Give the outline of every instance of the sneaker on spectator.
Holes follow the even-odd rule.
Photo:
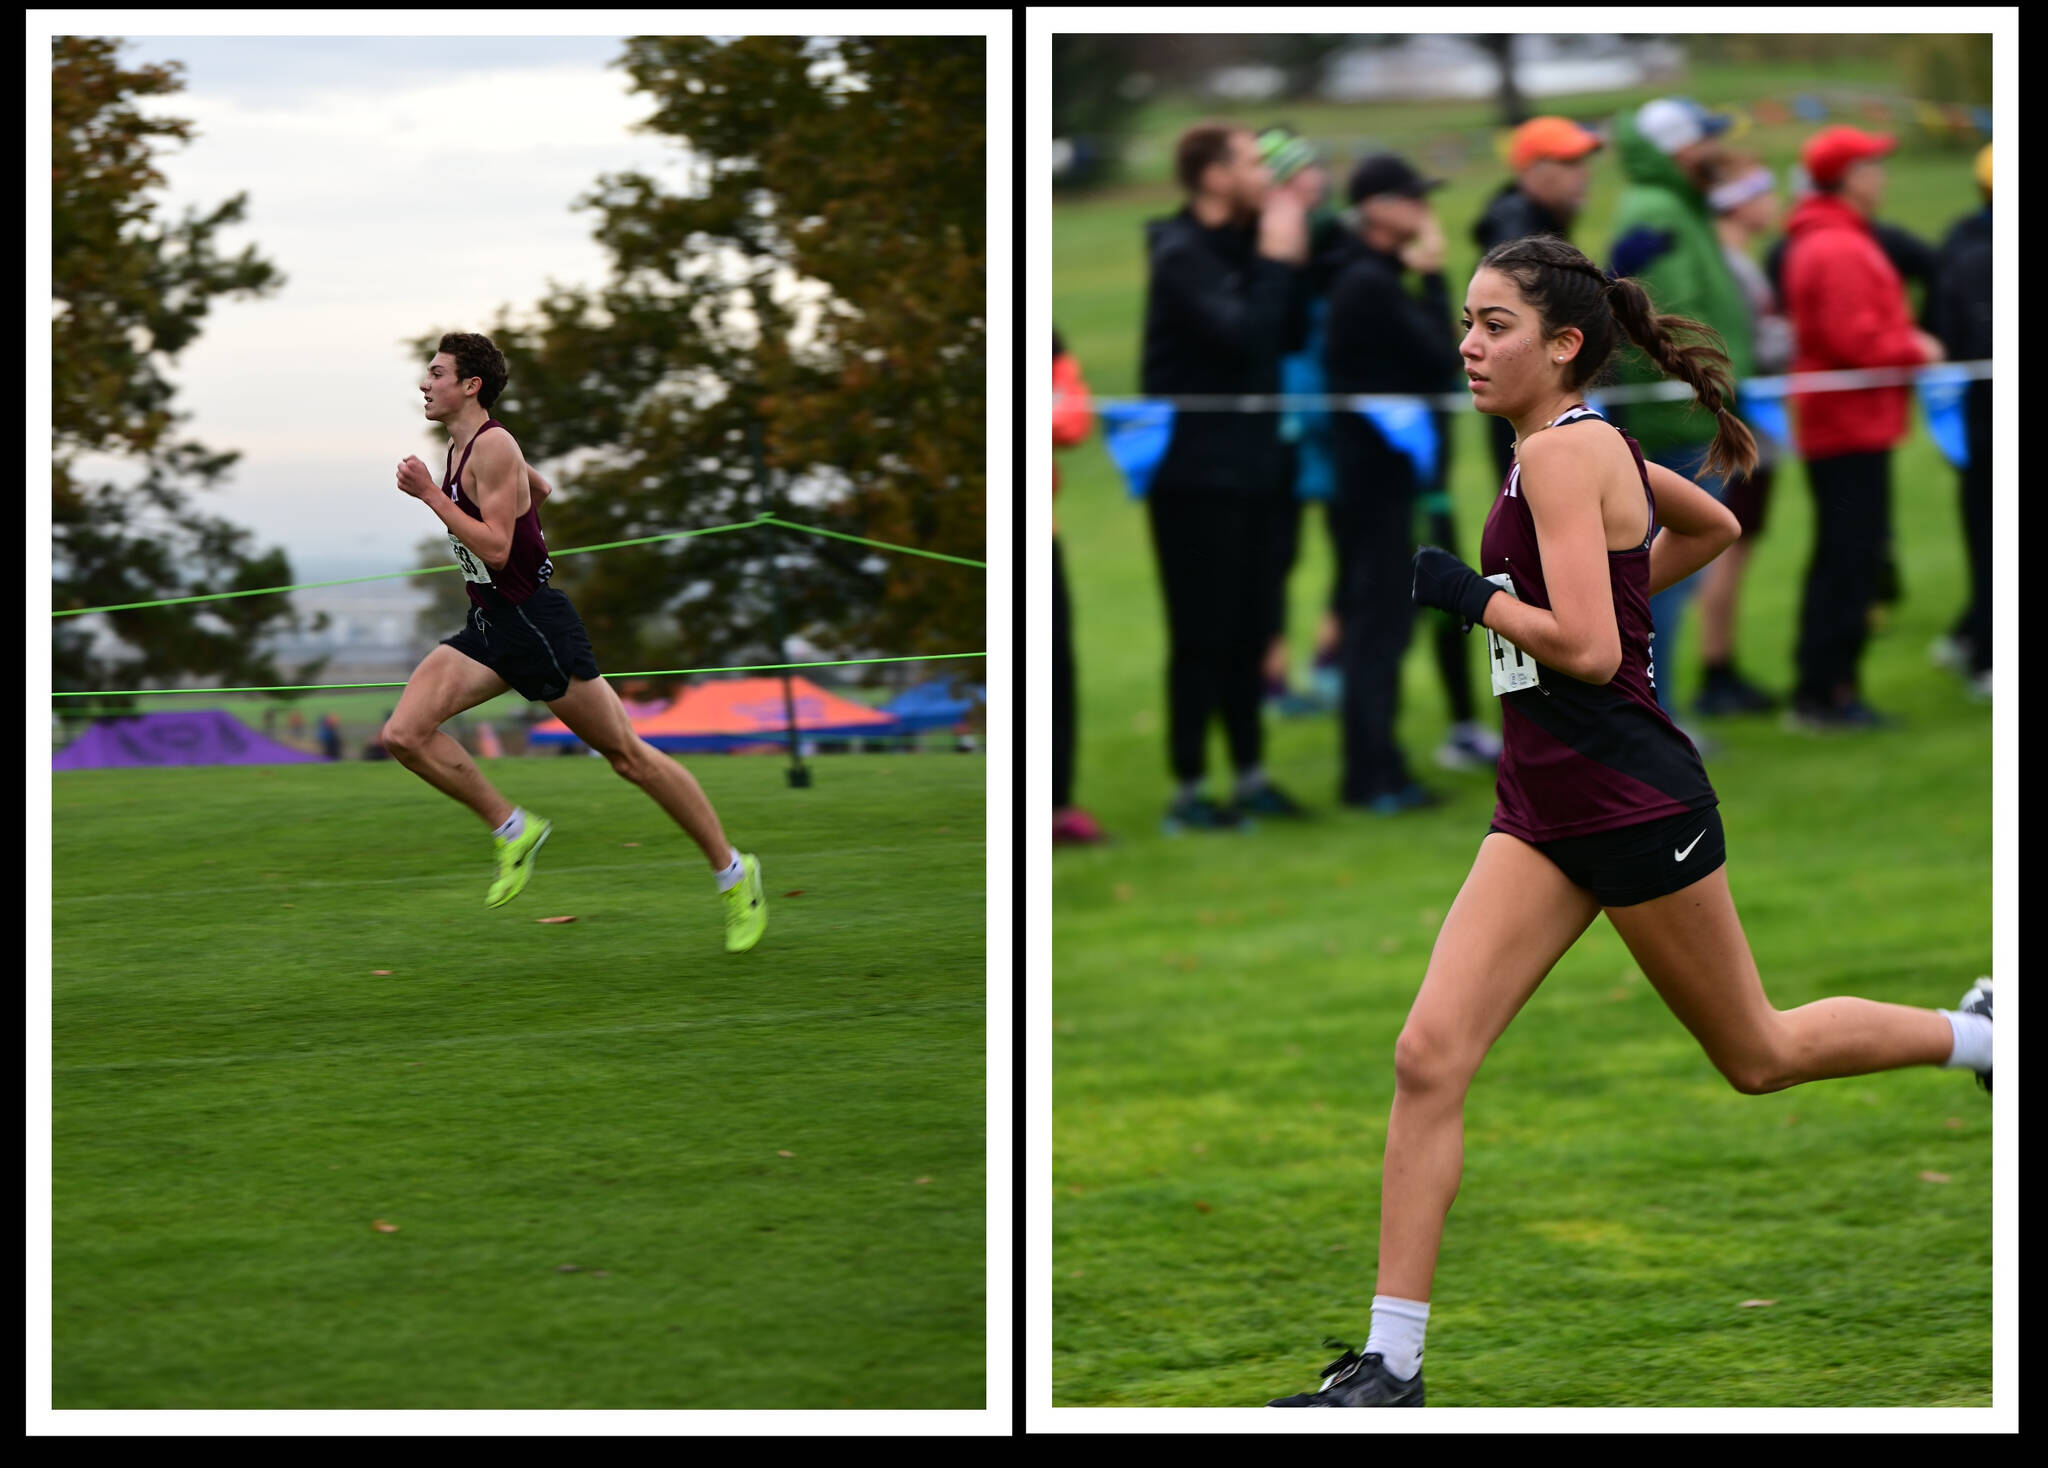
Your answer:
[[[1367,809],[1378,815],[1391,816],[1414,810],[1438,806],[1445,803],[1445,797],[1412,780],[1399,789],[1372,797],[1368,800],[1346,802],[1353,807]]]
[[[1496,768],[1502,746],[1499,737],[1477,723],[1461,723],[1453,726],[1446,740],[1436,751],[1435,759],[1439,767],[1449,770],[1462,770],[1478,768]]]
[[[1896,728],[1899,723],[1898,717],[1876,711],[1857,697],[1841,703],[1829,704],[1809,699],[1796,699],[1786,717],[1787,727],[1804,732],[1847,732]]]
[[[1105,843],[1109,838],[1089,813],[1078,807],[1069,807],[1055,812],[1053,824],[1053,841],[1055,845],[1088,845]]]
[[[1973,650],[1969,639],[1951,631],[1938,637],[1929,645],[1928,654],[1931,663],[1958,675],[1967,676]]]
[[[1708,717],[1733,714],[1768,712],[1779,706],[1777,699],[1742,677],[1731,668],[1708,675],[1706,682],[1694,705],[1696,715]]]
[[[1163,827],[1166,834],[1174,835],[1191,830],[1222,830],[1239,831],[1248,829],[1250,823],[1235,805],[1219,805],[1204,794],[1173,801],[1165,816]]]

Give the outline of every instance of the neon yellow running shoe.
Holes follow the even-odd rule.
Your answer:
[[[522,891],[533,869],[534,857],[551,832],[551,822],[528,815],[522,835],[512,840],[497,839],[498,876],[489,889],[486,907],[496,908],[510,901]]]
[[[753,948],[765,931],[767,911],[759,861],[753,854],[742,854],[743,878],[722,895],[725,903],[726,951],[741,952]]]

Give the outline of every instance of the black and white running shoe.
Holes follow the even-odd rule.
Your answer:
[[[1345,1353],[1322,1369],[1322,1385],[1316,1392],[1299,1394],[1269,1401],[1268,1407],[1420,1407],[1424,1405],[1424,1386],[1420,1370],[1412,1380],[1402,1381],[1387,1371],[1382,1356],[1377,1352],[1359,1355],[1337,1340],[1324,1343],[1342,1348]]]
[[[1978,979],[1971,989],[1963,997],[1958,1006],[1960,1012],[1982,1015],[1989,1022],[1992,1018],[1992,1000],[1993,982],[1988,975]],[[1979,1082],[1988,1093],[1992,1091],[1991,1068],[1987,1068],[1977,1074]]]

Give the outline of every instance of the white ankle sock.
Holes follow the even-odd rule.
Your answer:
[[[731,863],[716,875],[719,893],[728,891],[743,879],[744,869],[740,855],[736,849],[731,849]]]
[[[514,840],[524,833],[524,814],[523,809],[516,807],[509,818],[492,833],[496,838],[507,841]]]
[[[1411,1380],[1419,1373],[1429,1310],[1429,1303],[1376,1295],[1373,1300],[1369,1336],[1361,1354],[1379,1353],[1388,1371],[1398,1379]]]
[[[1954,1046],[1950,1057],[1942,1068],[1960,1068],[1981,1072],[1991,1068],[1993,1059],[1992,1036],[1992,1023],[1982,1015],[1939,1010],[1951,1026],[1954,1036]]]

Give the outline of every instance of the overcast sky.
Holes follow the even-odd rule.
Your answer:
[[[590,237],[598,215],[570,206],[604,174],[636,169],[679,189],[686,154],[674,140],[631,131],[653,99],[629,92],[621,37],[193,37],[132,38],[119,52],[123,66],[183,61],[183,90],[139,102],[146,113],[190,119],[194,140],[160,147],[159,225],[247,191],[245,221],[217,235],[217,252],[230,257],[251,244],[285,276],[282,288],[259,299],[215,298],[200,337],[166,368],[189,434],[212,449],[242,452],[224,488],[198,496],[205,505],[287,551],[299,580],[410,567],[417,542],[442,532],[436,517],[393,487],[395,461],[417,453],[439,471],[447,438],[421,416],[418,363],[404,342],[430,329],[481,329],[507,304],[523,316],[550,284],[597,286],[608,278],[609,255]],[[119,481],[136,477],[118,460],[86,458],[80,470]]]

